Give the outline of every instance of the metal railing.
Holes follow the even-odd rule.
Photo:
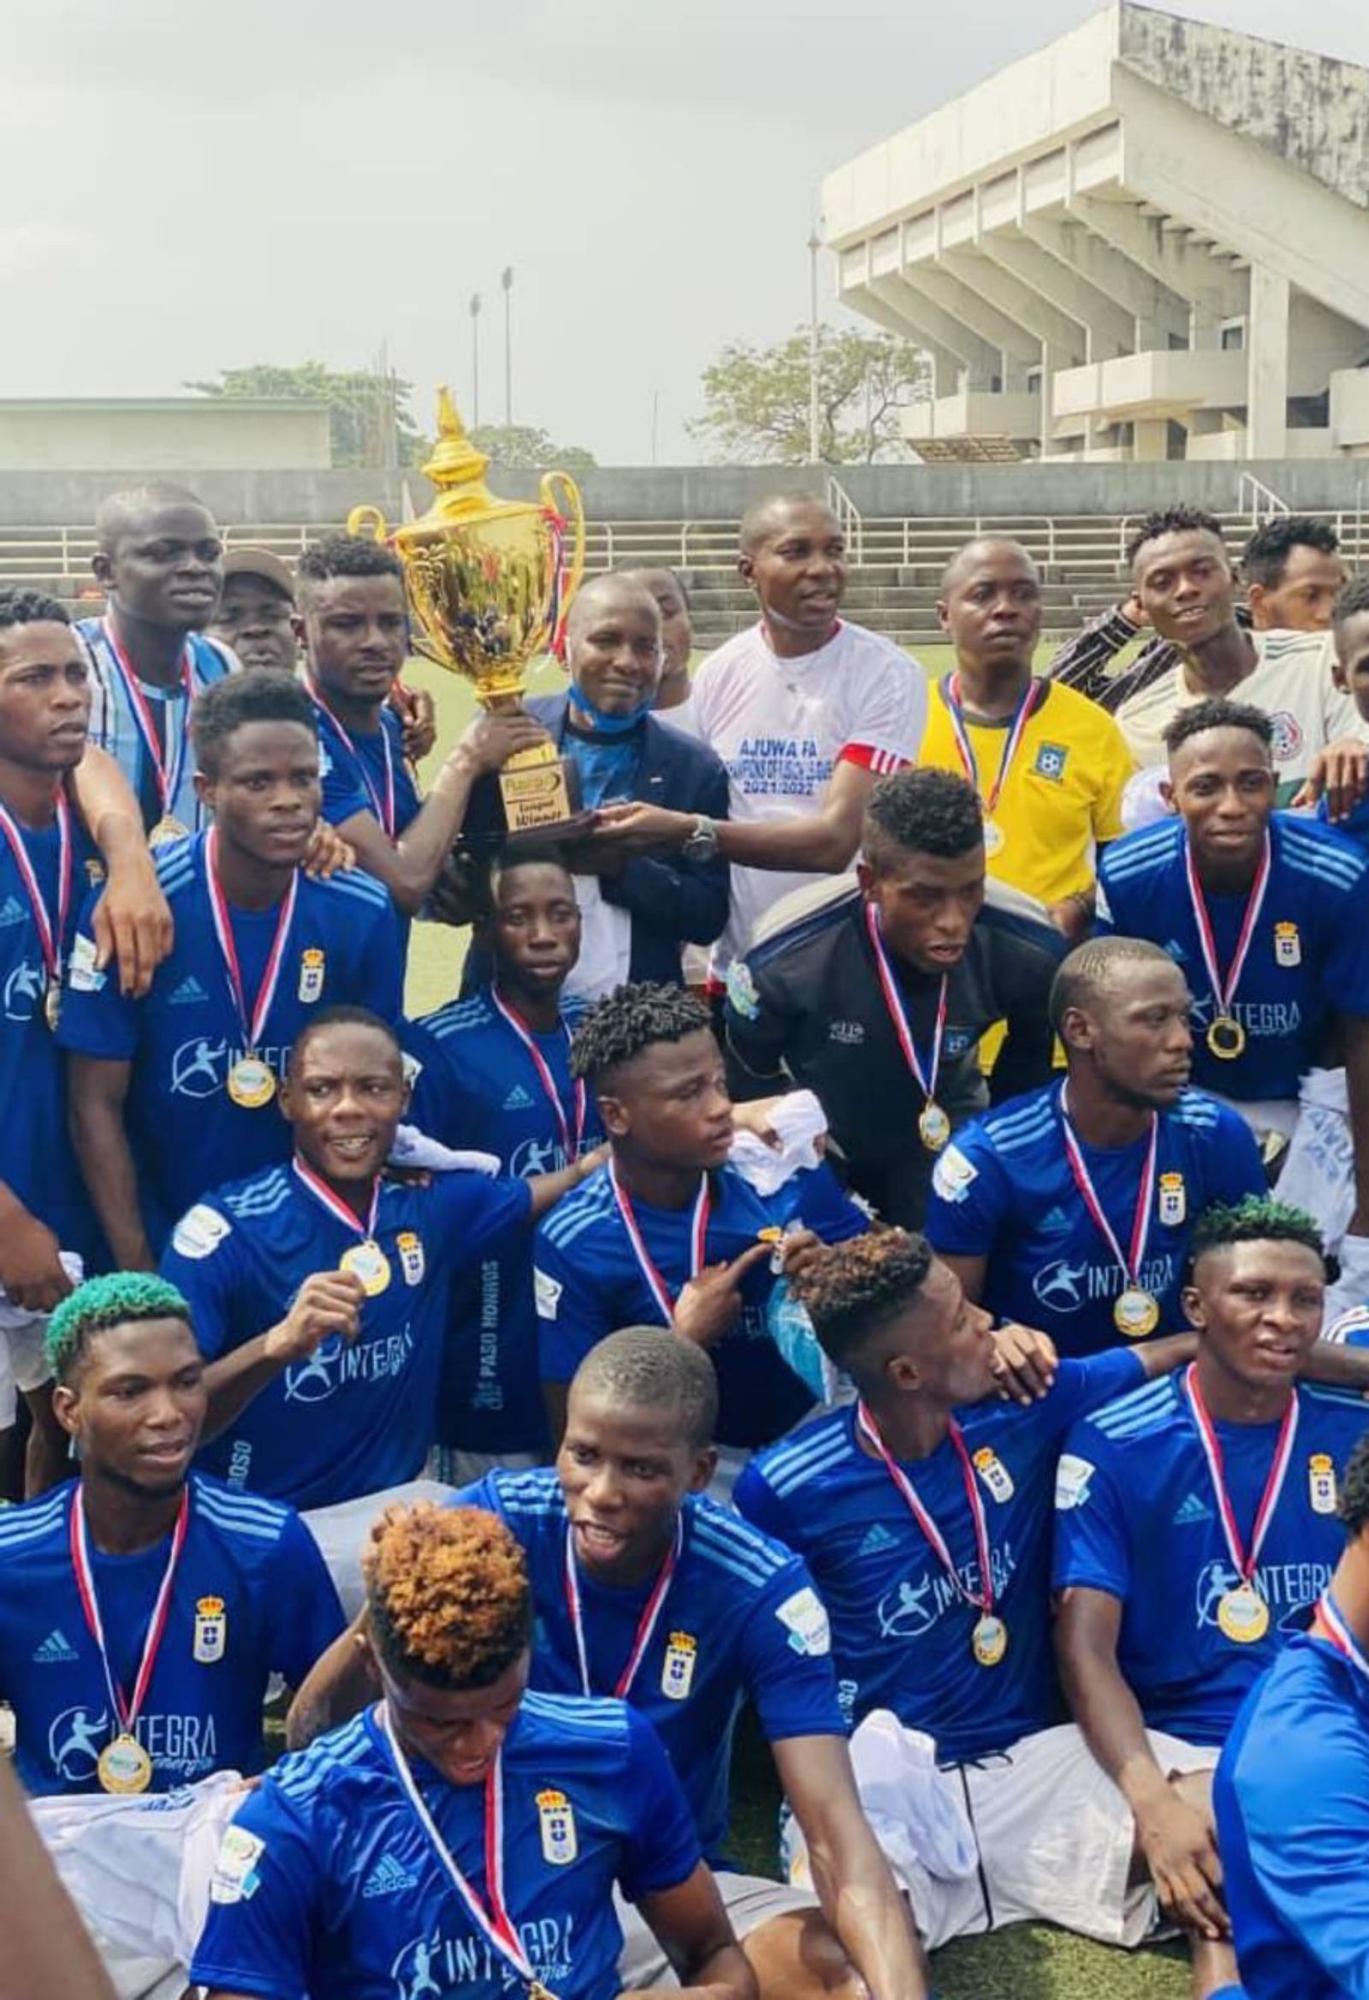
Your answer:
[[[1249,471],[1243,471],[1237,481],[1237,508],[1244,512],[1248,509],[1251,527],[1258,526],[1261,521],[1277,515],[1287,515],[1291,510],[1288,503],[1270,487]]]
[[[826,502],[836,517],[845,539],[848,554],[858,566],[863,561],[864,528],[863,517],[842,485],[835,477],[829,475],[826,484]]]

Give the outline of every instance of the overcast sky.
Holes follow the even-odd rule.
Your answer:
[[[658,0],[328,0],[0,0],[6,107],[0,122],[0,396],[164,394],[222,367],[261,361],[361,366],[387,341],[396,368],[419,386],[419,416],[430,422],[431,384],[448,375],[470,414],[470,293],[482,291],[482,417],[503,417],[502,266],[514,266],[514,417],[590,447],[603,463],[649,463],[653,396],[659,395],[661,463],[698,459],[683,426],[699,412],[699,373],[729,338],[772,341],[807,319],[809,225],[823,172],[1087,16],[1089,0],[881,0],[847,12],[842,0],[708,0],[681,11]],[[1305,0],[1295,13],[1271,0],[1193,0],[1191,15],[1287,39],[1369,62],[1365,0]]]

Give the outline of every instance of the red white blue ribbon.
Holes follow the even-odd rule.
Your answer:
[[[645,1244],[629,1195],[619,1180],[615,1161],[609,1160],[609,1177],[616,1204],[640,1269],[665,1324],[673,1324],[675,1299]],[[689,1275],[691,1279],[698,1276],[705,1264],[707,1232],[711,1209],[708,1179],[705,1173],[701,1179],[691,1218],[690,1231],[691,1254]]]
[[[54,799],[58,832],[58,906],[55,919],[46,906],[39,883],[19,827],[7,810],[0,805],[0,828],[9,846],[31,907],[45,968],[50,982],[56,983],[60,979],[62,942],[65,937],[70,905],[72,881],[72,850],[70,809],[64,793],[59,788]]]
[[[281,904],[274,937],[255,1000],[249,1012],[227,902],[217,875],[217,829],[211,828],[205,838],[205,869],[213,923],[223,959],[230,991],[237,1011],[246,1049],[253,1052],[259,1047],[274,998],[293,919],[299,884],[299,870],[292,871],[289,888]]]
[[[973,1524],[981,1584],[980,1591],[972,1591],[963,1583],[943,1535],[903,1470],[889,1450],[863,1399],[857,1406],[856,1421],[858,1429],[882,1461],[889,1476],[941,1564],[953,1588],[968,1603],[988,1616],[993,1614],[995,1599],[986,1513],[974,1469],[960,1429],[954,1419],[949,1420],[949,1436],[959,1459],[965,1490]]]
[[[375,1177],[367,1220],[363,1224],[356,1214],[297,1153],[292,1162],[293,1170],[307,1190],[341,1225],[364,1240],[375,1240],[376,1222],[382,1183],[380,1175]]]
[[[1231,1008],[1265,898],[1271,867],[1271,839],[1266,830],[1261,859],[1249,895],[1236,947],[1224,984],[1219,972],[1214,933],[1193,859],[1191,841],[1185,836],[1184,843],[1187,884],[1205,967],[1219,1018],[1231,1018]]]
[[[1124,1255],[1120,1242],[1099,1200],[1080,1146],[1069,1119],[1066,1098],[1067,1085],[1062,1083],[1059,1107],[1065,1151],[1075,1184],[1095,1226],[1106,1242],[1123,1273],[1126,1284],[1139,1286],[1149,1233],[1156,1174],[1159,1119],[1155,1111],[1150,1114],[1148,1148],[1139,1186],[1130,1235],[1129,1255]]]
[[[190,712],[195,693],[192,654],[188,642],[183,648],[179,664],[179,672],[184,699],[179,732],[173,747],[173,717],[170,703],[165,708],[167,755],[163,756],[150,706],[134,669],[123,650],[115,633],[112,620],[107,617],[102,621],[102,632],[110,651],[157,780],[163,815],[170,815],[181,784],[189,735]]]
[[[1364,1679],[1369,1680],[1369,1659],[1357,1642],[1328,1588],[1319,1600],[1316,1619],[1324,1629],[1324,1637]]]
[[[172,1586],[187,1532],[190,1508],[189,1486],[184,1487],[172,1534],[170,1550],[149,1623],[131,1697],[127,1701],[111,1670],[90,1560],[81,1484],[76,1482],[70,1517],[70,1554],[83,1614],[100,1656],[112,1708],[122,1731],[132,1735],[145,1701],[168,1618]]]
[[[1008,727],[996,777],[982,805],[986,819],[994,813],[1029,720],[1046,692],[1047,683],[1031,678]],[[942,682],[941,689],[964,774],[975,790],[979,791],[979,775],[977,759],[968,731],[960,698],[959,675],[952,674]]]
[[[1226,1483],[1220,1443],[1203,1398],[1195,1363],[1185,1371],[1184,1384],[1210,1475],[1231,1560],[1243,1584],[1249,1585],[1257,1568],[1259,1555],[1283,1487],[1296,1438],[1300,1409],[1296,1388],[1291,1393],[1256,1516],[1248,1551],[1243,1546]]]
[[[682,1552],[683,1518],[677,1515],[673,1545],[664,1562],[639,1620],[627,1661],[613,1688],[614,1698],[627,1698],[660,1618]],[[564,1563],[565,1592],[575,1643],[583,1696],[593,1695],[584,1629],[582,1605],[571,1523],[567,1522]]]
[[[501,997],[496,987],[491,986],[490,996],[496,1010],[527,1052],[537,1075],[539,1083],[556,1116],[563,1159],[566,1165],[572,1164],[579,1156],[584,1136],[587,1113],[587,1092],[584,1078],[575,1079],[573,1087],[574,1109],[573,1130],[551,1070],[531,1033],[515,1012]],[[562,1031],[569,1049],[570,1032],[563,1021]]]
[[[365,761],[353,738],[319,691],[315,682],[310,678],[305,685],[314,704],[330,726],[355,765],[371,804],[375,816],[389,839],[395,839],[397,819],[394,763],[390,736],[382,718],[380,732],[385,771],[385,786],[383,798],[377,793]]]
[[[928,1101],[934,1100],[939,1070],[948,999],[948,975],[942,975],[930,1062],[925,1074],[919,1059],[901,993],[883,942],[879,914],[871,903],[865,905],[866,925],[887,1010],[908,1067]]]

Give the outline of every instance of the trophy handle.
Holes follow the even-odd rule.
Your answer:
[[[389,532],[385,516],[379,508],[369,504],[355,506],[348,514],[345,526],[348,535],[373,539],[383,543],[389,539]]]
[[[544,475],[540,484],[540,496],[543,507],[563,518],[574,529],[574,544],[564,588],[561,594],[562,615],[584,579],[586,535],[583,501],[577,484],[569,474],[563,471],[551,471]]]

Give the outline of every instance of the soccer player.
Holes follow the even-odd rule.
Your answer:
[[[391,1510],[368,1557],[366,1641],[384,1699],[350,1724],[279,1765],[242,1807],[225,1835],[210,1892],[210,1914],[190,1974],[211,2000],[294,2000],[306,1990],[342,2000],[392,1993],[416,2000],[460,1991],[467,2000],[499,2000],[513,1991],[535,2000],[606,2000],[620,1990],[614,1971],[621,1939],[611,1891],[619,1883],[675,1963],[686,2000],[756,2000],[756,1985],[733,1938],[676,1780],[650,1726],[623,1703],[527,1692],[534,1616],[525,1560],[509,1529],[486,1512],[423,1506]]]
[[[393,1487],[417,1476],[433,1440],[448,1296],[455,1270],[498,1251],[579,1178],[577,1166],[528,1181],[459,1171],[417,1176],[384,1172],[409,1095],[398,1039],[392,1027],[362,1008],[325,1009],[297,1033],[279,1106],[294,1150],[290,1162],[230,1183],[201,1198],[175,1226],[161,1269],[190,1299],[197,1340],[208,1365],[210,1447],[204,1463],[240,1488],[313,1509]]]
[[[535,1246],[535,1294],[540,1323],[540,1368],[555,1438],[563,1428],[565,1387],[594,1343],[621,1326],[653,1322],[672,1327],[711,1350],[720,1384],[721,1477],[725,1484],[750,1450],[787,1430],[811,1406],[811,1393],[788,1368],[767,1330],[767,1313],[778,1288],[777,1257],[786,1275],[813,1245],[813,1235],[833,1240],[865,1231],[868,1217],[841,1193],[826,1166],[797,1171],[773,1196],[762,1197],[727,1160],[735,1129],[722,1058],[704,1004],[681,990],[647,985],[623,988],[593,1007],[573,1035],[572,1071],[596,1097],[611,1156],[540,1225]]]
[[[1176,816],[1117,842],[1101,862],[1099,921],[1108,930],[1161,944],[1184,970],[1194,997],[1194,1074],[1199,1084],[1235,1102],[1256,1130],[1293,1131],[1301,1077],[1334,1059],[1329,1046],[1334,1031],[1342,1043],[1355,1159],[1356,1205],[1350,1228],[1358,1236],[1369,1230],[1369,931],[1356,913],[1369,883],[1369,862],[1353,844],[1328,827],[1273,811],[1276,780],[1269,717],[1248,704],[1214,700],[1184,708],[1168,727],[1168,790]]]
[[[1295,1383],[1321,1324],[1326,1273],[1320,1238],[1309,1218],[1270,1201],[1249,1200],[1238,1208],[1208,1210],[1194,1233],[1185,1308],[1199,1335],[1197,1360],[1183,1372],[1117,1400],[1074,1427],[1060,1459],[1056,1497],[1057,1647],[1063,1681],[1083,1739],[1069,1756],[1091,1756],[1108,1782],[1095,1795],[1115,1866],[1092,1888],[1121,1917],[1129,1881],[1149,1879],[1163,1908],[1193,1939],[1196,1991],[1202,1995],[1235,1978],[1210,1799],[1210,1773],[1244,1696],[1325,1590],[1339,1552],[1336,1481],[1366,1423],[1363,1397]],[[1062,1755],[1061,1783],[1073,1783]]]
[[[151,1269],[172,1221],[209,1188],[289,1157],[289,1136],[272,1105],[295,1033],[315,1008],[341,1001],[367,1005],[389,1020],[399,1016],[403,969],[393,912],[383,887],[358,871],[314,881],[299,868],[319,810],[318,741],[313,707],[303,689],[276,672],[233,674],[199,698],[193,723],[198,786],[215,819],[211,832],[168,847],[157,868],[176,920],[175,944],[146,998],[132,1003],[94,966],[91,933],[92,896],[81,918],[64,989],[59,1038],[68,1053],[73,1140],[91,1199],[117,1262],[125,1269]]]
[[[240,1495],[189,1469],[205,1416],[204,1368],[190,1328],[187,1304],[175,1288],[148,1274],[112,1274],[83,1283],[52,1315],[47,1334],[57,1416],[79,1451],[79,1476],[43,1498],[0,1514],[0,1690],[16,1711],[16,1768],[33,1793],[164,1791],[223,1769],[254,1770],[262,1763],[262,1706],[272,1672],[296,1685],[342,1627],[341,1607],[313,1539],[290,1509]]]
[[[937,616],[956,650],[956,670],[942,678],[933,695],[919,762],[963,773],[982,799],[989,875],[1040,901],[1066,938],[1077,942],[1092,921],[1096,852],[1122,831],[1121,797],[1134,765],[1116,725],[1085,698],[1031,672],[1042,616],[1040,579],[1032,559],[1017,542],[988,538],[971,541],[952,558],[943,578]]]
[[[655,599],[660,614],[663,664],[653,703],[653,711],[677,721],[681,727],[688,727],[688,718],[677,714],[687,703],[691,694],[690,663],[694,641],[689,593],[679,573],[670,567],[648,568],[621,569],[613,573],[620,579],[644,586]]]
[[[725,1023],[732,1081],[742,1094],[785,1087],[785,1076],[817,1093],[852,1184],[889,1220],[911,1227],[922,1221],[934,1162],[953,1130],[988,1101],[976,1050],[986,1029],[1006,1018],[1009,1033],[993,1070],[996,1098],[1042,1083],[1050,1075],[1052,1039],[1047,1007],[1051,981],[1064,947],[1057,930],[1013,909],[1008,897],[985,901],[984,823],[979,798],[965,780],[948,772],[920,768],[880,780],[866,808],[856,885],[844,880],[800,893],[764,920],[749,955],[729,968]]]
[[[811,493],[771,496],[748,509],[741,522],[739,572],[758,597],[761,620],[710,655],[695,674],[688,713],[695,733],[721,757],[730,779],[729,819],[711,828],[691,817],[641,805],[612,808],[597,834],[604,841],[611,827],[624,852],[697,852],[707,845],[732,865],[730,918],[712,961],[719,982],[730,960],[746,951],[760,917],[778,898],[824,874],[844,872],[855,856],[868,792],[875,778],[915,761],[927,714],[923,669],[892,642],[839,618],[848,565],[843,533],[831,510]]]
[[[419,1068],[409,1117],[421,1130],[448,1146],[488,1150],[498,1157],[501,1172],[524,1179],[571,1166],[603,1137],[597,1107],[583,1079],[571,1078],[570,1035],[583,1009],[562,999],[565,982],[579,952],[580,920],[573,880],[560,858],[521,845],[492,862],[472,938],[493,967],[491,982],[403,1029],[406,1057]],[[438,1476],[456,1485],[474,1479],[495,1464],[530,1464],[547,1456],[546,1416],[538,1381],[538,1324],[534,1301],[531,1239],[519,1237],[465,1272],[454,1291],[438,1413]]]
[[[894,1884],[858,1804],[831,1668],[826,1618],[801,1560],[702,1494],[713,1470],[717,1390],[712,1369],[698,1347],[649,1327],[611,1334],[581,1365],[571,1386],[566,1431],[555,1470],[492,1474],[456,1499],[503,1517],[525,1551],[537,1618],[533,1684],[560,1695],[619,1694],[652,1722],[687,1794],[699,1839],[766,2000],[815,2000],[819,1993],[910,2000],[927,1992],[917,1950]],[[746,1699],[754,1703],[788,1800],[815,1856],[824,1922],[814,1896],[727,1868],[728,1782],[735,1722]],[[356,1638],[367,1626],[364,1612],[348,1639],[335,1645],[297,1696],[286,1730],[292,1744],[354,1711],[377,1692]],[[619,1979],[634,1990],[665,1983],[665,1962],[642,1921],[625,1912],[627,1944]]]
[[[1337,688],[1352,700],[1363,724],[1369,725],[1369,574],[1360,574],[1350,581],[1336,599],[1332,617],[1333,674]],[[1319,817],[1331,820],[1338,830],[1364,848],[1369,850],[1369,797],[1349,792],[1340,800],[1323,790],[1318,802]]]
[[[1265,1190],[1259,1146],[1239,1113],[1190,1087],[1192,999],[1183,974],[1164,949],[1140,939],[1110,936],[1076,947],[1057,972],[1049,1011],[1067,1058],[1067,1077],[998,1107],[960,1132],[937,1160],[926,1224],[928,1238],[974,1300],[1002,1319],[1039,1328],[1067,1355],[1093,1354],[1129,1338],[1185,1329],[1181,1290],[1193,1228],[1205,1207]]]
[[[1244,1989],[1250,2000],[1340,2000],[1369,1993],[1369,1439],[1360,1438],[1340,1483],[1339,1510],[1347,1544],[1306,1635],[1295,1636],[1243,1705],[1221,1755],[1213,1790],[1226,1902]]]

